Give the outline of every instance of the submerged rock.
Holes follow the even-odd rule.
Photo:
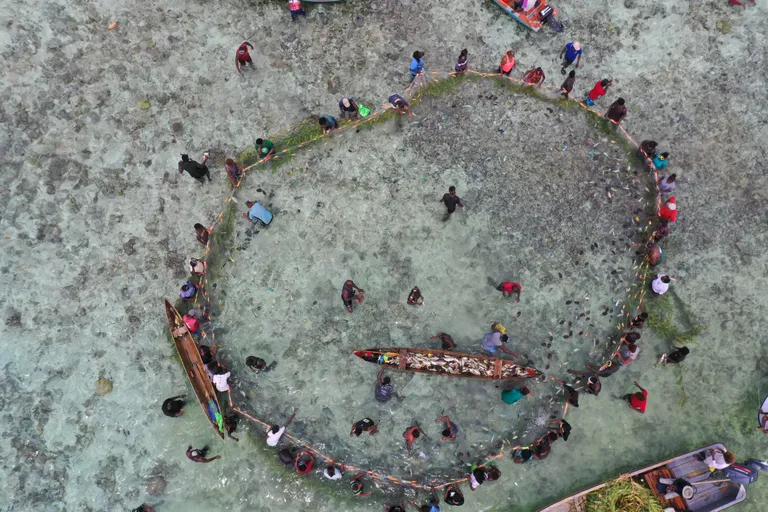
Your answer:
[[[154,475],[156,476],[149,477],[146,481],[146,489],[147,493],[151,496],[156,496],[161,494],[165,492],[167,485],[165,478],[161,475]]]
[[[113,383],[108,379],[104,377],[100,377],[97,381],[95,385],[95,390],[98,395],[103,396],[107,395],[112,391],[113,387]]]

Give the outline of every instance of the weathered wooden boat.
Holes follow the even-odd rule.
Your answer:
[[[220,407],[214,387],[207,373],[196,343],[180,314],[168,299],[164,300],[169,329],[183,366],[197,398],[209,422],[220,437],[224,440],[224,431],[223,420]]]
[[[553,28],[556,32],[562,31],[562,25],[553,18],[558,12],[549,6],[547,0],[538,0],[535,5],[527,10],[519,9],[515,10],[515,0],[493,0],[494,2],[517,21],[537,33],[543,27],[545,23],[550,22]]]
[[[489,356],[429,349],[411,348],[373,348],[355,350],[354,354],[364,360],[396,370],[435,375],[442,375],[482,380],[495,380],[516,381],[538,377],[542,373],[535,369],[518,364],[510,360]]]
[[[628,474],[626,476],[646,487],[659,499],[664,507],[672,507],[676,510],[687,510],[691,512],[717,512],[728,508],[747,499],[745,486],[730,480],[715,479],[711,482],[709,467],[696,456],[704,451],[718,448],[724,451],[727,449],[721,444],[714,444],[709,446],[665,460]],[[549,506],[543,508],[538,512],[586,512],[589,495],[598,492],[611,482],[604,482],[595,486],[573,494]],[[655,488],[660,478],[682,478],[693,484],[692,497],[688,498],[679,495],[669,500],[664,499],[664,496]]]

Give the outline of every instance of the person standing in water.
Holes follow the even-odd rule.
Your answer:
[[[468,50],[466,49],[461,50],[461,51],[455,66],[455,72],[458,74],[463,74],[467,71],[468,67]]]
[[[408,427],[403,434],[404,439],[405,439],[409,455],[411,455],[412,446],[414,441],[420,437],[424,433],[422,429],[417,425],[413,425],[415,426]]]
[[[579,41],[574,41],[566,44],[560,54],[560,58],[565,57],[562,64],[561,74],[566,75],[566,69],[576,60],[575,68],[579,67],[582,54],[582,50]]]
[[[515,69],[516,65],[515,52],[510,49],[506,53],[502,59],[499,66],[497,72],[506,76],[510,76],[511,72]]]
[[[411,77],[411,82],[413,82],[417,76],[421,74],[424,68],[424,60],[423,62],[424,53],[420,51],[415,51],[412,56],[412,60],[409,69]]]
[[[489,332],[484,335],[481,342],[482,347],[490,354],[493,355],[499,350],[515,357],[519,357],[519,355],[506,348],[503,344],[509,342],[509,337],[498,332]]]
[[[201,223],[195,223],[194,227],[196,235],[196,239],[203,245],[207,245],[209,240],[210,231],[205,228]]]
[[[383,366],[378,373],[377,378],[377,383],[375,387],[375,398],[377,402],[385,403],[389,401],[395,393],[390,377],[382,377],[385,368]]]
[[[520,389],[514,388],[507,390],[502,391],[501,396],[503,402],[510,405],[514,404],[521,399],[526,396],[530,395],[530,390],[526,387],[521,387]]]
[[[237,442],[240,440],[232,434],[236,432],[239,418],[235,412],[229,412],[223,416],[223,423],[226,431],[229,438],[234,440]]]
[[[377,433],[377,427],[372,419],[366,417],[358,422],[354,423],[350,432],[350,437],[354,436],[358,437],[364,432],[368,432],[371,437]]]
[[[449,505],[456,506],[462,506],[464,503],[464,497],[457,484],[451,484],[446,487],[444,495],[444,502]]]
[[[575,82],[576,74],[574,70],[571,70],[568,76],[561,86],[561,91],[564,98],[568,99],[570,93],[573,89]]]
[[[274,425],[267,429],[266,433],[267,439],[267,445],[272,447],[277,446],[282,436],[286,429],[290,424],[295,417],[295,411],[291,411],[293,412],[285,424],[281,427],[277,425]]]
[[[338,104],[340,111],[340,116],[343,120],[345,118],[352,119],[356,119],[358,115],[359,109],[358,105],[353,98],[349,97],[344,97],[339,100]]]
[[[432,489],[432,495],[430,498],[429,502],[423,505],[419,506],[412,500],[409,500],[409,503],[415,508],[421,512],[440,512],[439,505],[439,498],[436,493],[434,489]]]
[[[254,49],[253,45],[247,41],[243,41],[236,51],[235,61],[237,70],[242,76],[242,69],[246,64],[250,64],[253,69],[254,65],[249,52],[249,48]]]
[[[455,441],[458,431],[458,427],[455,423],[451,422],[449,416],[446,415],[435,420],[436,424],[437,423],[445,422],[445,427],[442,431],[442,440],[447,441]]]
[[[463,208],[464,206],[462,203],[460,198],[456,195],[456,190],[455,186],[450,186],[447,194],[445,194],[439,202],[441,202],[445,204],[447,211],[447,215],[450,216],[456,209],[456,205]]]
[[[183,409],[187,402],[186,401],[187,395],[177,395],[179,396],[172,397],[165,400],[162,405],[162,410],[165,415],[169,417],[180,417],[183,413]]]
[[[659,364],[677,364],[682,363],[690,352],[690,350],[685,346],[680,347],[672,346],[674,350],[668,354],[663,354],[660,359]]]
[[[636,316],[631,322],[629,326],[630,329],[642,329],[644,325],[645,321],[647,321],[648,317],[648,312],[642,312]]]
[[[350,486],[353,493],[356,497],[361,498],[367,497],[371,495],[370,491],[366,492],[364,488],[364,484],[362,480],[366,473],[362,472],[354,476],[350,481]]]
[[[210,155],[206,151],[203,156],[203,162],[199,163],[193,160],[190,160],[188,154],[182,154],[181,159],[178,163],[178,173],[181,174],[185,171],[192,177],[202,184],[206,183],[204,178],[208,177],[208,182],[212,181],[206,164]]]
[[[254,148],[256,151],[259,158],[263,160],[268,160],[274,156],[275,152],[275,146],[273,142],[268,139],[258,138],[255,143]]]
[[[441,332],[434,336],[430,338],[430,341],[435,341],[439,339],[442,343],[442,350],[449,351],[453,349],[457,346],[450,335]]]
[[[411,291],[407,299],[407,304],[410,305],[423,306],[424,302],[424,298],[420,291],[419,287],[414,287]]]
[[[365,290],[359,287],[351,280],[346,280],[341,291],[341,299],[348,312],[353,313],[353,302],[358,305],[363,304],[365,297]]]
[[[628,394],[621,396],[622,400],[628,402],[629,407],[636,411],[640,413],[645,413],[647,405],[648,392],[644,389],[635,381],[632,383],[641,391],[637,392]]]
[[[587,393],[598,397],[602,387],[600,380],[598,376],[584,372],[580,372],[573,370],[568,370],[568,373],[576,375],[578,379],[577,382],[584,382],[585,390]]]
[[[189,459],[194,462],[199,463],[209,463],[221,458],[221,456],[216,456],[210,459],[206,458],[209,448],[207,445],[200,449],[195,449],[190,445],[187,449],[186,454]]]
[[[499,284],[497,290],[501,291],[504,297],[510,297],[514,294],[517,294],[517,302],[520,302],[520,298],[522,287],[520,283],[514,282],[506,281]]]
[[[327,478],[333,480],[337,480],[343,478],[343,472],[342,474],[343,469],[338,469],[332,464],[328,464],[328,465],[322,474]]]

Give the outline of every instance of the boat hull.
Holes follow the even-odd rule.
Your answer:
[[[537,32],[544,26],[538,15],[542,8],[548,5],[546,1],[542,1],[540,6],[530,10],[527,14],[523,12],[515,12],[512,7],[514,3],[512,0],[492,0],[509,15],[521,24],[534,31]]]
[[[183,320],[182,316],[169,301],[165,298],[165,309],[170,333],[187,376],[195,394],[208,421],[220,437],[224,439],[221,410],[215,390],[207,373],[196,343]]]
[[[536,378],[542,374],[538,370],[518,364],[510,360],[495,357],[438,350],[413,348],[374,348],[354,350],[354,354],[364,360],[396,370],[433,375],[440,375],[473,379],[478,380],[492,380],[515,381]]]

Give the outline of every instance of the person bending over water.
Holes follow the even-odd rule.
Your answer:
[[[291,446],[287,446],[280,449],[278,453],[278,457],[283,464],[293,466],[296,459],[297,451],[295,447]]]
[[[462,506],[464,503],[464,497],[457,484],[450,484],[445,490],[444,499],[445,503],[449,505],[456,506]]]
[[[580,372],[573,370],[568,370],[568,373],[578,376],[578,382],[584,382],[585,390],[588,393],[595,396],[598,396],[601,390],[602,386],[598,376],[584,372]]]
[[[385,512],[406,512],[405,505],[403,501],[402,500],[399,504],[391,506],[387,505],[384,505]]]
[[[415,508],[421,512],[440,512],[439,505],[439,498],[433,488],[432,495],[428,503],[420,506],[416,505],[416,504],[413,500],[409,500],[409,503]]]
[[[672,348],[674,349],[671,353],[667,354],[663,354],[659,362],[661,364],[678,364],[683,362],[686,358],[690,351],[687,346],[677,347],[673,346]]]
[[[413,425],[415,426],[408,427],[403,434],[403,436],[406,442],[409,456],[411,454],[412,446],[414,441],[420,437],[424,433],[422,429],[417,425]]]
[[[323,474],[326,478],[333,480],[337,480],[342,478],[343,474],[342,473],[342,469],[337,469],[333,464],[329,464],[324,471]]]
[[[306,451],[301,451],[296,458],[294,466],[297,473],[301,475],[305,475],[312,471],[315,463],[315,459],[313,455]]]
[[[407,302],[408,305],[413,305],[422,306],[424,303],[424,298],[419,288],[415,286],[411,291],[408,297]]]
[[[520,296],[522,289],[521,283],[506,281],[501,283],[500,283],[497,289],[503,293],[503,297],[512,297],[513,293],[517,295],[517,302],[520,302]]]
[[[358,437],[364,432],[368,432],[370,436],[375,435],[377,431],[377,427],[372,419],[368,418],[365,418],[353,424],[350,434],[350,437],[354,436]]]
[[[186,454],[188,458],[194,462],[199,463],[209,463],[213,461],[221,458],[219,455],[209,459],[205,458],[210,448],[206,445],[201,449],[193,449],[191,445],[187,449]]]
[[[187,395],[177,395],[179,396],[172,397],[165,400],[162,405],[162,410],[165,415],[169,417],[177,417],[182,415],[184,406],[187,402],[186,401]]]
[[[262,372],[266,373],[272,370],[277,366],[277,362],[275,360],[267,366],[266,361],[260,358],[253,356],[248,356],[245,362],[246,366],[253,372],[257,374]]]
[[[229,412],[223,416],[223,423],[226,431],[229,438],[234,440],[237,442],[240,440],[233,435],[237,429],[239,419],[237,414],[233,412]]]
[[[579,400],[579,391],[567,384],[563,381],[557,380],[555,377],[551,376],[551,380],[557,383],[564,388],[566,395],[566,402],[571,405],[575,407],[579,407],[578,398]]]
[[[470,475],[470,487],[472,492],[486,481],[494,481],[501,477],[501,472],[497,467],[485,468],[478,467],[473,469]]]
[[[436,424],[437,423],[445,422],[445,427],[442,431],[442,440],[449,441],[455,440],[458,432],[458,427],[455,423],[451,422],[449,416],[446,415],[435,420]]]
[[[440,339],[442,343],[442,350],[446,350],[449,351],[457,347],[451,336],[445,333],[441,332],[430,338],[431,342]]]
[[[627,401],[630,408],[640,413],[645,413],[646,409],[647,403],[648,392],[644,389],[635,381],[632,383],[641,391],[637,392],[628,394],[621,396],[622,400]]]
[[[207,245],[209,239],[210,231],[205,228],[202,224],[196,223],[194,227],[196,234],[196,239],[204,245]]]
[[[359,305],[364,304],[365,294],[365,290],[359,287],[351,280],[346,280],[342,288],[341,293],[342,301],[348,312],[353,312],[353,302]]]
[[[375,399],[379,402],[385,403],[389,401],[395,393],[393,384],[392,384],[389,376],[381,377],[385,369],[383,366],[378,373],[377,378],[377,383],[375,387]]]
[[[277,446],[282,436],[286,429],[290,424],[295,417],[295,411],[291,411],[293,412],[285,424],[281,427],[277,425],[274,425],[267,429],[266,433],[267,439],[267,444],[270,446]]]
[[[648,314],[646,312],[642,312],[635,317],[631,322],[629,326],[630,329],[642,329],[645,322],[648,318]]]
[[[509,342],[509,337],[498,332],[489,332],[484,335],[481,343],[483,348],[489,353],[493,355],[497,352],[498,349],[505,353],[516,357],[520,356],[502,345]]]
[[[362,478],[365,476],[365,472],[361,472],[353,477],[350,481],[350,486],[353,493],[356,497],[361,498],[370,496],[372,492],[365,492],[364,488],[364,484]]]

